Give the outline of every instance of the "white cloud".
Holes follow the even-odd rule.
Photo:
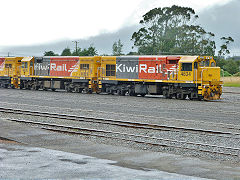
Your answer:
[[[104,31],[109,32],[115,31],[124,26],[138,23],[139,20],[143,14],[152,8],[162,6],[169,6],[175,4],[185,6],[190,6],[199,10],[200,10],[214,4],[226,2],[230,0],[149,0],[87,0],[15,0],[1,0],[0,5],[1,9],[0,13],[1,21],[0,42],[0,46],[37,44],[49,42],[62,39],[78,39],[96,35]]]

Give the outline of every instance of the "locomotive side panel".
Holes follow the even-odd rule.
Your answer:
[[[161,80],[169,80],[171,76],[171,80],[176,79],[177,66],[178,60],[179,62],[180,57],[173,57],[169,58],[165,56],[154,56],[150,57],[142,56],[129,57],[125,56],[127,57],[116,57],[116,79],[123,80],[123,79],[130,80]]]
[[[50,72],[50,58],[48,57],[35,57],[34,71],[34,75],[37,76],[49,76]]]
[[[79,61],[79,57],[63,57],[65,58],[59,57],[51,57],[50,60],[50,76],[55,76],[68,77],[72,76],[72,73],[78,70]]]
[[[166,80],[167,78],[166,74],[165,76],[166,57],[140,57],[139,60],[139,79],[143,79],[162,80]]]
[[[137,57],[117,57],[116,60],[116,78],[121,79],[138,79],[139,62],[139,58]]]

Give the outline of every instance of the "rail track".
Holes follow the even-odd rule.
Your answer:
[[[3,118],[6,120],[22,123],[36,125],[41,128],[47,130],[63,133],[64,133],[87,136],[93,136],[97,137],[104,138],[119,140],[141,144],[148,145],[156,147],[169,148],[173,148],[187,151],[191,151],[207,153],[219,155],[229,156],[234,158],[235,160],[239,160],[240,154],[240,148],[236,148],[220,146],[208,144],[198,143],[193,142],[181,141],[174,140],[148,136],[142,135],[138,135],[125,133],[109,131],[93,129],[62,125],[56,124],[39,122],[26,120],[22,120],[9,118]],[[214,150],[209,150],[212,149]]]
[[[41,117],[60,119],[75,121],[89,122],[94,123],[113,125],[118,126],[130,128],[148,129],[152,130],[169,131],[176,131],[196,133],[203,133],[209,135],[217,135],[221,137],[227,138],[240,139],[240,133],[233,132],[229,131],[222,131],[209,129],[205,129],[186,127],[179,127],[170,125],[158,124],[152,124],[148,123],[136,122],[124,120],[119,120],[100,118],[86,116],[72,115],[68,114],[64,114],[45,112],[28,110],[0,107],[0,112],[7,113],[26,115]],[[219,123],[218,126],[228,129],[231,129],[240,130],[240,127],[237,126],[233,124],[228,124],[226,127],[226,124]]]
[[[14,104],[24,106],[29,106],[49,108],[68,110],[74,110],[79,111],[92,112],[93,110],[78,109],[74,109],[68,108],[59,107],[53,106],[55,107],[48,106],[36,105],[32,105],[20,103],[11,103],[3,101],[1,101],[1,104]],[[223,111],[215,108],[214,113],[221,113],[225,115],[223,116],[229,117],[229,115],[235,115],[239,114],[240,116],[240,112],[236,111]],[[187,111],[193,113],[202,113],[202,111],[197,111],[196,108],[184,108],[184,111]],[[139,115],[133,114],[129,114],[127,115],[133,116],[145,117],[158,118],[158,119],[162,117],[151,116]],[[171,110],[177,112],[175,111],[182,112],[183,109],[178,107],[179,108],[175,108],[171,107]],[[126,115],[126,114],[118,112],[108,112],[107,111],[108,115],[109,113],[113,114]],[[169,110],[169,107],[156,107],[158,108],[162,110],[162,111]],[[212,118],[212,114],[211,113],[211,117],[210,116],[205,114],[204,117],[208,118]],[[104,113],[107,113],[106,112],[102,111],[97,110],[95,112]],[[206,112],[210,112],[210,110],[208,109],[203,110]],[[201,121],[201,123],[206,123],[205,121]],[[203,117],[203,114],[201,114],[201,117]],[[167,118],[168,120],[172,118]],[[188,122],[192,120],[187,120]],[[175,118],[174,121],[176,120]],[[122,103],[121,105],[123,105]]]

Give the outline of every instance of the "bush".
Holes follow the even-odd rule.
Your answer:
[[[232,76],[228,71],[224,71],[224,75],[222,70],[221,73],[221,77],[227,77]]]
[[[240,72],[236,73],[232,76],[239,77],[240,77]]]

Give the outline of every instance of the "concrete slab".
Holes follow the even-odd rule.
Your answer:
[[[87,179],[117,179],[121,180],[134,179],[175,179],[183,179],[190,180],[194,179],[199,180],[203,178],[199,178],[164,172],[156,170],[145,169],[143,170],[139,170],[113,165],[117,162],[108,160],[100,159],[82,155],[53,150],[42,148],[37,148],[27,147],[16,145],[8,145],[0,144],[0,178],[13,179],[27,179],[47,179],[51,178],[58,179],[72,179],[76,178]]]
[[[240,179],[240,165],[226,162],[211,161],[171,154],[138,150],[125,147],[120,147],[103,144],[99,144],[89,141],[84,140],[77,136],[66,135],[48,131],[0,119],[0,137],[7,138],[19,142],[20,144],[9,143],[0,146],[0,178],[20,178],[16,175],[23,175],[22,178],[72,178],[97,178],[118,179],[122,179],[126,178],[131,179],[165,179],[180,179],[201,177],[201,178],[224,179]],[[84,166],[84,170],[80,169]],[[107,174],[104,170],[107,169]],[[90,160],[85,163],[89,158]],[[99,167],[104,167],[103,169]]]

